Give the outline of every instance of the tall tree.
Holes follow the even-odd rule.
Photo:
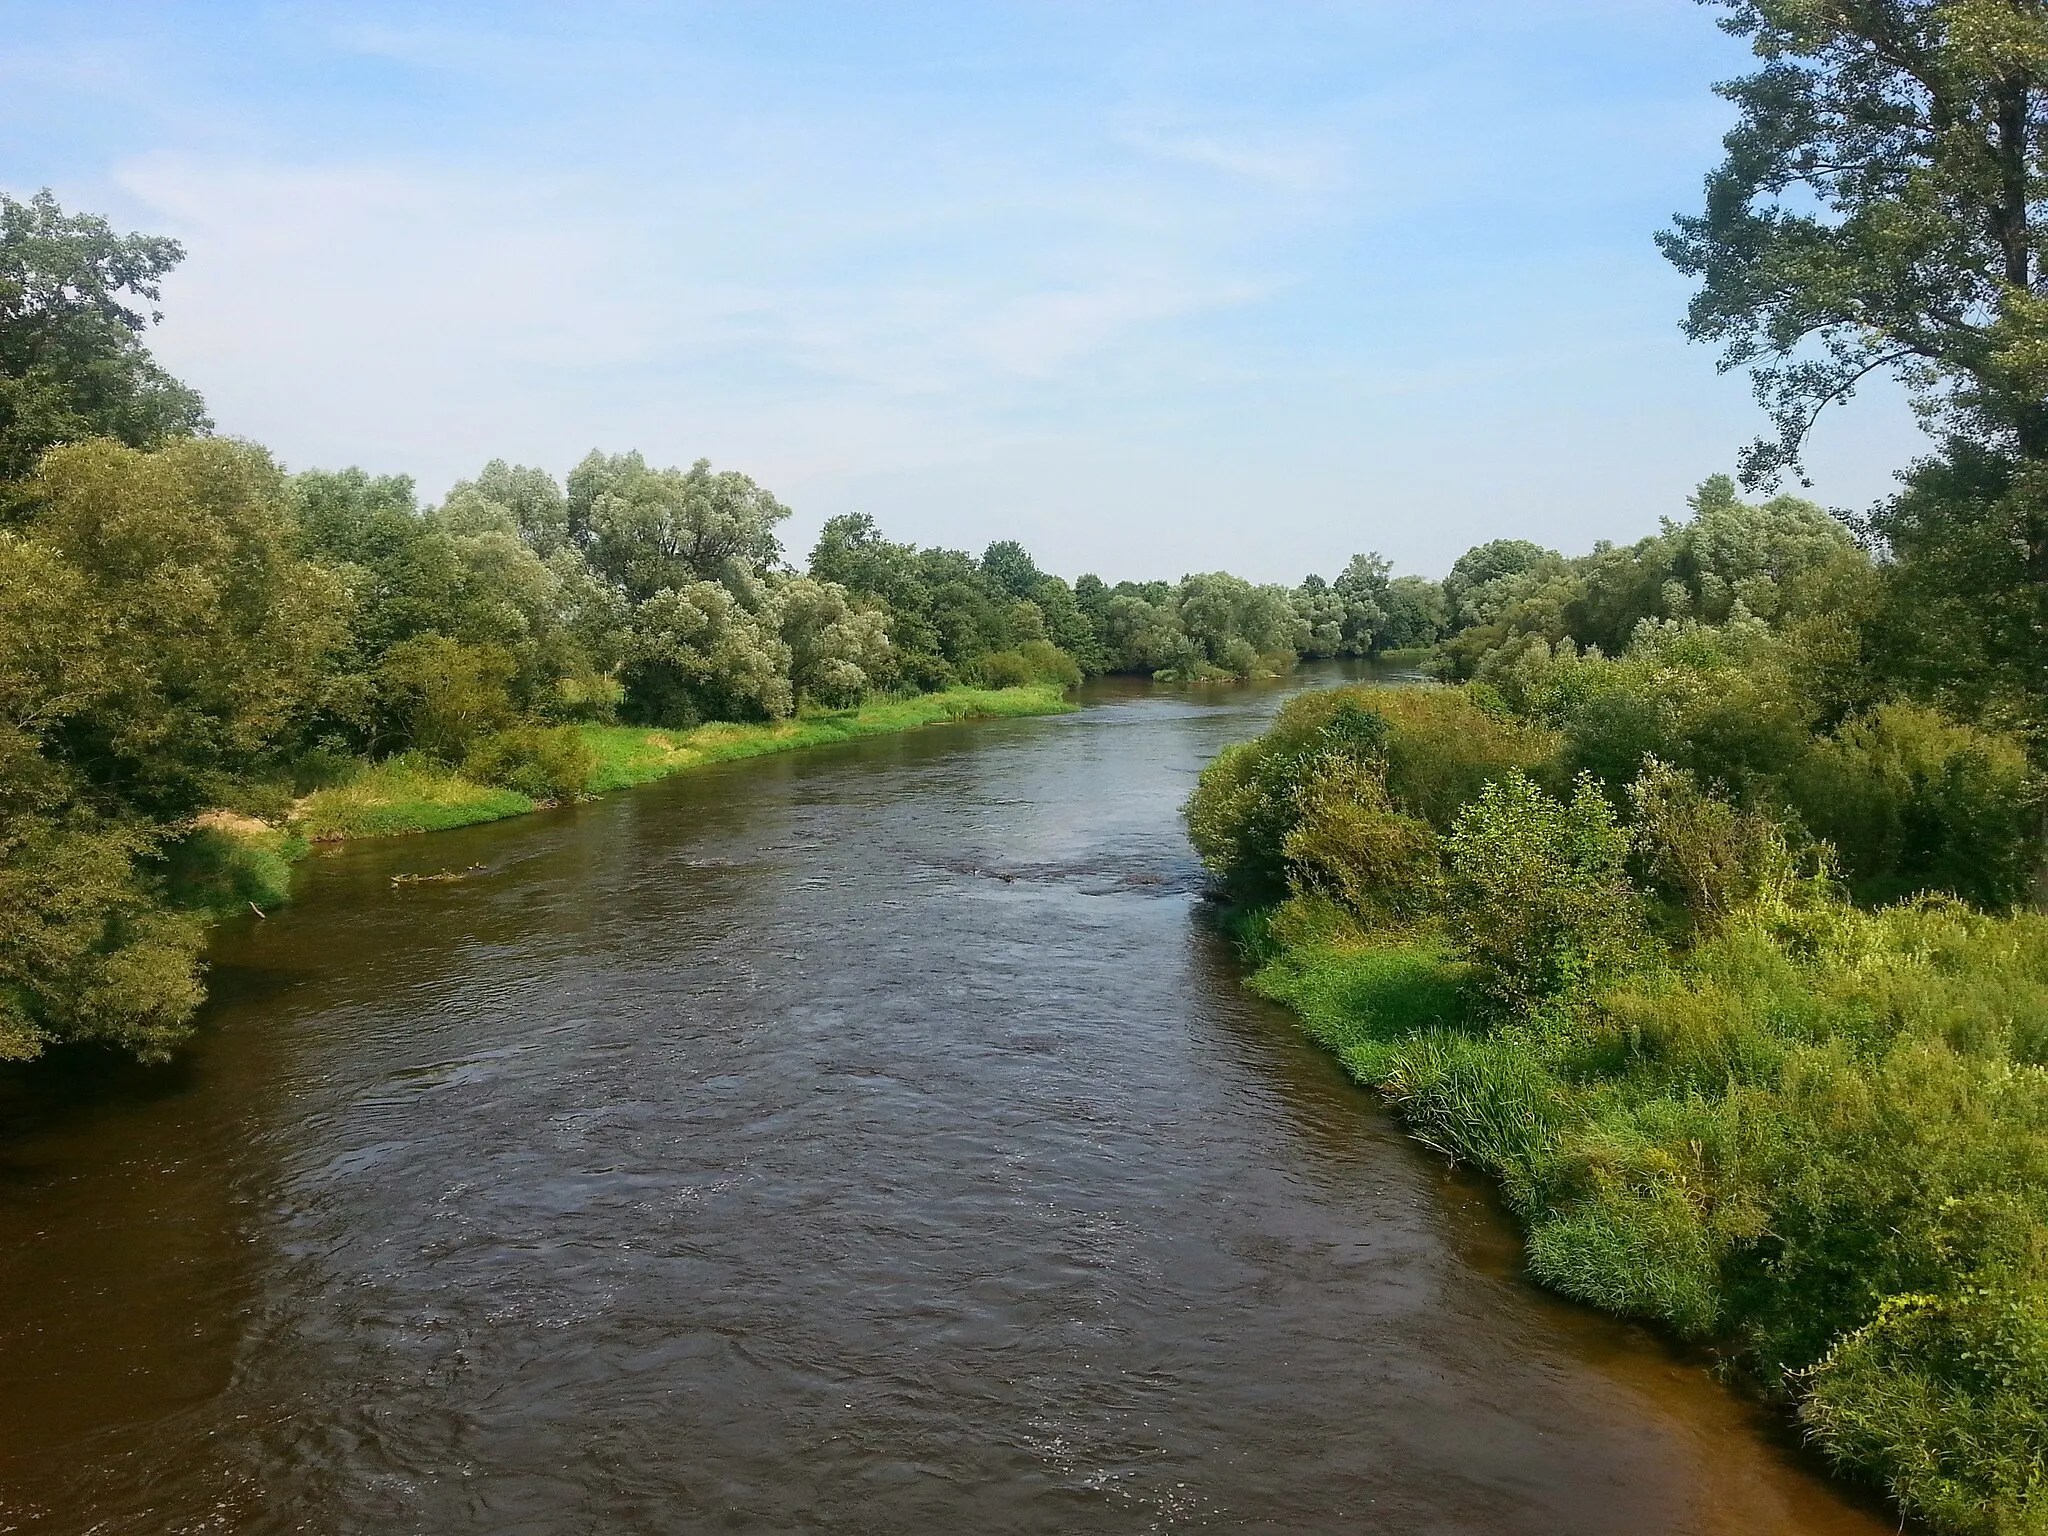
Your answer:
[[[1763,68],[1717,88],[1741,113],[1698,216],[1680,216],[1658,242],[1677,267],[1701,281],[1686,324],[1691,337],[1722,344],[1724,368],[1749,367],[1777,434],[1749,448],[1742,468],[1750,484],[1769,483],[1798,464],[1815,417],[1872,373],[1891,372],[1908,385],[1932,426],[2037,463],[2048,462],[2048,291],[2043,284],[2043,200],[2048,197],[2048,6],[2041,0],[1702,0],[1725,10],[1722,28],[1749,41]],[[2048,519],[2033,518],[2026,531],[2038,579],[2048,579]]]
[[[138,338],[160,315],[131,301],[154,306],[162,279],[184,256],[176,241],[137,234],[119,235],[99,216],[65,213],[46,189],[25,203],[0,193],[0,483],[26,477],[43,451],[57,443],[108,436],[135,448],[153,448],[170,438],[203,432],[211,426],[198,395],[159,367]]]

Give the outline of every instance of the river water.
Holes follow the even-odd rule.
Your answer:
[[[1242,992],[1227,947],[1206,926],[1176,808],[1217,747],[1258,731],[1279,690],[1195,698],[1107,686],[1076,716],[944,728],[731,766],[496,827],[336,849],[308,862],[294,907],[222,931],[203,1039],[169,1069],[57,1060],[0,1080],[0,1530],[46,1532],[1071,1532],[1874,1533],[1891,1527],[1828,1488],[1736,1400],[1641,1333],[1539,1295],[1515,1277],[1515,1243],[1482,1191],[1416,1148],[1275,1010]],[[392,876],[448,869],[464,880],[394,885]]]

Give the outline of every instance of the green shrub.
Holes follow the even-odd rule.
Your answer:
[[[1650,758],[1629,791],[1635,848],[1652,885],[1681,903],[1697,925],[1714,924],[1767,890],[1783,890],[1794,877],[1793,861],[1782,830],[1772,818],[1756,810],[1741,810],[1701,789],[1690,774]]]
[[[1388,722],[1387,785],[1392,800],[1403,813],[1423,819],[1440,832],[1448,830],[1464,807],[1476,799],[1487,784],[1513,771],[1544,777],[1555,757],[1558,744],[1554,733],[1484,709],[1474,689],[1433,687],[1380,690],[1371,695],[1371,708]]]
[[[1023,686],[1035,680],[1029,660],[1018,650],[1006,650],[978,655],[961,668],[962,677],[972,686],[995,689]]]
[[[1495,999],[1513,1009],[1525,1009],[1603,979],[1635,961],[1648,942],[1640,917],[1641,900],[1624,869],[1632,843],[1589,773],[1581,776],[1568,803],[1554,799],[1517,770],[1491,782],[1458,818],[1447,844],[1453,929]]]
[[[1800,1415],[1813,1438],[1837,1461],[1857,1470],[1880,1473],[1900,1502],[1927,1515],[1940,1529],[1979,1536],[2036,1536],[2048,1528],[2048,1298],[2038,1280],[2014,1285],[2007,1276],[1974,1278],[1948,1295],[1905,1293],[1886,1297],[1871,1320],[1839,1340],[1810,1375]]]
[[[1809,828],[1835,845],[1845,872],[1866,899],[1884,900],[1923,890],[1947,891],[1989,908],[2005,908],[2025,898],[2041,855],[2039,812],[2041,788],[2021,746],[2010,737],[1953,721],[1919,705],[1896,703],[1853,720],[1814,744],[1792,777],[1793,801]]]
[[[582,732],[572,726],[547,727],[526,723],[483,738],[472,745],[465,762],[465,772],[479,782],[511,790],[535,800],[568,801],[586,792],[597,761]]]
[[[1336,759],[1378,761],[1390,730],[1385,719],[1345,690],[1329,690],[1290,701],[1264,738],[1226,748],[1205,770],[1184,810],[1194,848],[1228,893],[1242,901],[1283,895],[1288,883],[1286,842],[1302,818],[1301,791],[1321,766]]]
[[[458,762],[476,738],[509,727],[515,712],[507,689],[518,671],[514,657],[500,645],[465,645],[438,633],[428,632],[392,645],[377,668],[377,686],[382,707],[404,745],[433,754],[448,763]]]
[[[1078,686],[1083,681],[1081,669],[1072,656],[1052,643],[1042,640],[1028,640],[1016,648],[1029,673],[1027,681],[1058,684],[1064,687]]]
[[[1443,875],[1437,835],[1427,822],[1397,812],[1387,794],[1383,764],[1334,752],[1315,765],[1295,792],[1296,821],[1282,841],[1282,855],[1296,889],[1321,895],[1371,923],[1414,920],[1436,910],[1441,902]]]

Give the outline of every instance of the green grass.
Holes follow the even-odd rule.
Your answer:
[[[996,689],[955,689],[835,711],[808,711],[787,722],[711,723],[687,730],[591,725],[578,728],[596,760],[587,792],[597,794],[642,784],[703,766],[955,721],[1062,713],[1073,709],[1056,684]],[[478,784],[449,769],[414,756],[367,765],[347,783],[314,792],[299,803],[290,821],[293,832],[314,842],[445,830],[525,814],[537,808],[537,801],[515,791]]]
[[[478,784],[443,766],[410,755],[367,765],[348,783],[314,792],[297,804],[290,825],[301,837],[318,842],[446,830],[524,814],[536,808],[536,801],[513,791]]]
[[[1723,1347],[1798,1415],[1809,1437],[1849,1473],[1875,1481],[1936,1529],[1976,1536],[2039,1536],[2048,1531],[2048,916],[1985,914],[1930,900],[1867,913],[1837,903],[1805,912],[1742,912],[1696,945],[1583,996],[1520,1015],[1486,1008],[1453,952],[1429,936],[1344,934],[1291,912],[1245,925],[1254,989],[1287,1005],[1356,1078],[1382,1091],[1420,1141],[1493,1174],[1527,1231],[1531,1278],[1584,1302]]]
[[[807,712],[790,721],[767,723],[709,723],[686,731],[623,726],[585,726],[582,732],[598,763],[589,783],[592,794],[628,787],[707,765],[970,719],[1018,717],[1068,712],[1073,708],[1056,685],[1036,685],[999,689],[955,689],[836,711]]]

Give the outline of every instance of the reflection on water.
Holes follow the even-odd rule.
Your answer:
[[[346,848],[311,861],[296,906],[223,932],[204,1041],[168,1072],[57,1062],[0,1080],[0,1531],[953,1531],[1872,1532],[1887,1528],[1795,1466],[1744,1408],[1640,1335],[1528,1291],[1485,1195],[1416,1150],[1274,1011],[1243,993],[1221,944],[1196,918],[1197,872],[1174,811],[1219,745],[1255,732],[1278,692],[1177,696],[1106,686],[1082,715],[928,731],[727,767],[500,827]],[[393,885],[391,876],[476,865],[466,881]]]

